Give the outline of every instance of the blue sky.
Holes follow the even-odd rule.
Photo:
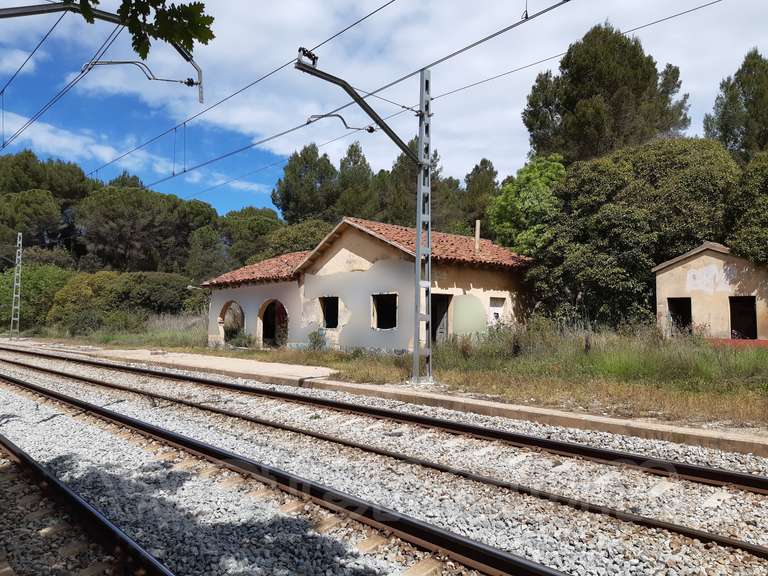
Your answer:
[[[147,81],[136,68],[99,66],[5,151],[12,152],[28,147],[43,157],[55,157],[78,162],[87,172],[202,110],[194,90],[181,85]],[[319,50],[321,68],[343,76],[360,89],[373,88],[520,18],[524,1],[488,0],[470,7],[462,0],[398,1]],[[295,55],[298,46],[316,44],[384,1],[331,0],[321,3],[297,0],[261,4],[259,11],[247,0],[210,0],[205,4],[216,19],[216,40],[194,52],[205,73],[207,105],[232,92]],[[755,46],[768,55],[768,8],[762,0],[728,0],[690,15],[637,32],[647,51],[663,66],[667,61],[680,66],[684,92],[690,93],[692,123],[689,134],[700,134],[703,114],[710,111],[721,79],[735,71],[747,50]],[[525,163],[529,143],[519,115],[537,72],[557,66],[554,60],[435,103],[433,134],[446,174],[462,178],[483,156],[491,159],[504,177]],[[596,23],[608,21],[624,30],[697,5],[704,0],[683,0],[673,3],[657,0],[574,0],[568,4],[432,71],[434,88],[437,93],[559,53]],[[187,167],[303,122],[311,114],[324,112],[347,101],[341,90],[288,68],[190,123],[186,131]],[[328,120],[157,185],[156,190],[211,202],[221,213],[247,205],[271,206],[270,191],[282,172],[280,164],[228,183],[229,179],[285,160],[290,152],[311,141],[322,142],[346,134],[339,121]],[[10,88],[5,97],[5,128],[16,126],[38,109],[87,61],[113,28],[105,22],[89,26],[77,15],[69,14]],[[0,79],[4,81],[59,16],[0,21]],[[149,184],[174,173],[174,133],[100,171],[98,177],[108,180],[126,168]],[[359,138],[374,169],[390,167],[398,151],[381,133],[353,135],[323,148],[336,163],[353,138]],[[158,77],[187,78],[193,71],[171,48],[156,43],[147,62]],[[389,98],[411,106],[417,100],[417,82],[407,81],[383,93]],[[107,54],[109,59],[134,59],[126,31]],[[405,140],[415,133],[417,119],[405,113],[391,122]],[[183,170],[184,135],[181,129],[176,134],[176,172]],[[361,126],[368,123],[359,111],[344,111],[349,124]],[[530,14],[552,2],[528,0]],[[374,103],[383,115],[399,108],[379,101]],[[0,7],[19,5],[20,1],[0,0]],[[114,10],[116,0],[106,0],[101,7]]]

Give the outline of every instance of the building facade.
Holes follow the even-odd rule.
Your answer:
[[[210,345],[222,345],[236,330],[248,334],[259,347],[277,346],[305,347],[311,334],[321,331],[328,346],[342,349],[365,348],[386,351],[413,350],[414,303],[414,267],[415,229],[346,217],[313,251],[286,254],[227,273],[204,284],[212,290],[208,336]],[[432,331],[428,336],[423,322],[421,340],[439,340],[450,336],[484,332],[492,323],[514,323],[521,315],[524,304],[520,279],[529,260],[487,240],[433,232]],[[232,320],[232,309],[238,310],[239,321]]]
[[[656,308],[658,326],[668,335],[678,331],[695,331],[709,337],[725,339],[768,339],[768,269],[756,266],[745,259],[732,255],[727,247],[713,242],[705,242],[700,246],[678,257],[663,263],[653,268],[656,278]]]

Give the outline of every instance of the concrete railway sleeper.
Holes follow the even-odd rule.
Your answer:
[[[206,405],[169,395],[151,392],[93,377],[1,358],[0,361],[21,367],[97,386],[176,404],[260,425],[287,431],[392,458],[396,458],[412,464],[459,476],[464,478],[547,500],[579,510],[606,515],[622,521],[634,523],[644,527],[664,530],[704,542],[716,543],[722,546],[740,549],[760,558],[768,559],[768,548],[741,540],[708,532],[683,525],[664,521],[644,516],[541,490],[472,473],[465,470],[347,440],[337,437],[271,421],[245,414]]]
[[[371,503],[265,464],[260,463],[232,452],[151,424],[45,388],[8,375],[1,375],[0,380],[47,398],[78,409],[109,422],[124,426],[142,434],[203,458],[241,474],[254,477],[264,483],[275,486],[291,494],[314,502],[335,512],[339,512],[370,526],[393,534],[405,541],[426,549],[444,554],[460,563],[490,575],[538,576],[563,576],[562,572],[495,548],[428,523]]]
[[[285,391],[247,386],[197,374],[180,374],[173,371],[144,366],[138,366],[80,356],[75,357],[21,347],[0,345],[0,350],[27,355],[66,361],[102,368],[205,385],[260,396],[407,423],[490,440],[505,442],[515,446],[537,449],[568,457],[580,457],[598,462],[634,467],[653,474],[682,478],[696,482],[721,486],[731,486],[761,494],[768,494],[768,477],[669,460],[581,444],[517,433],[445,419],[381,408],[308,396]]]
[[[96,563],[84,569],[80,573],[96,576],[107,571],[113,575],[134,576],[173,576],[172,572],[150,554],[99,511],[6,437],[0,434],[0,452],[8,455],[9,459],[24,470],[41,488],[44,492],[65,509],[94,542],[98,542],[109,555],[109,561]],[[62,556],[71,558],[77,555],[79,550],[88,546],[80,542],[71,543],[60,551]],[[0,563],[0,574],[12,576],[15,572],[12,565],[6,561]],[[67,529],[65,524],[39,530],[43,536]],[[28,569],[36,569],[27,567],[20,570],[26,574]],[[3,485],[3,490],[9,490],[9,486]],[[19,559],[16,564],[25,564]]]

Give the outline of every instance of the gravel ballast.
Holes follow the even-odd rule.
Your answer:
[[[75,365],[36,359],[35,364],[54,366],[84,375],[97,375],[140,391],[154,392],[319,433],[468,471],[477,474],[600,505],[763,545],[768,545],[768,497],[729,488],[721,488],[682,480],[662,478],[639,471],[518,448],[507,444],[451,434],[423,427],[266,398],[173,380],[166,380]]]
[[[314,532],[307,518],[280,513],[279,502],[250,498],[243,487],[226,487],[214,479],[171,467],[173,463],[155,458],[150,452],[105,430],[97,424],[73,418],[68,410],[54,404],[37,402],[27,394],[18,393],[3,385],[0,394],[4,412],[16,416],[0,424],[0,431],[55,474],[178,575],[264,575],[325,574],[359,576],[400,574],[408,564],[389,560],[382,555],[359,555],[351,543]]]
[[[173,374],[186,375],[198,375],[256,388],[293,393],[311,398],[321,398],[380,408],[396,410],[412,414],[424,415],[523,434],[644,455],[654,458],[664,459],[764,476],[768,476],[768,458],[745,453],[731,452],[661,440],[654,440],[613,433],[558,426],[502,417],[489,416],[343,392],[267,384],[251,379],[179,369],[172,369],[157,365],[148,365],[135,362],[123,362],[123,364],[148,367]],[[3,350],[0,354],[24,361],[33,361],[33,356],[9,353]],[[69,351],[65,354],[54,349],[48,351],[77,358],[78,354]],[[128,379],[136,376],[120,371],[121,378]],[[34,361],[53,361],[34,357]],[[103,362],[112,362],[108,359],[99,358]],[[79,355],[91,359],[89,355]]]
[[[110,556],[83,531],[76,521],[72,520],[66,510],[54,502],[35,484],[34,479],[0,452],[0,574],[6,574],[9,567],[16,576],[63,576],[99,566],[111,568],[115,559]]]
[[[112,404],[111,409],[202,440],[333,487],[345,492],[419,518],[509,552],[519,554],[572,574],[648,574],[768,574],[768,563],[738,551],[703,544],[667,532],[647,529],[600,515],[590,514],[399,461],[316,440],[308,442],[307,437],[263,427],[233,425],[233,420],[204,413],[195,409],[161,406],[127,393],[109,392],[47,376],[25,374],[29,380],[94,403]]]

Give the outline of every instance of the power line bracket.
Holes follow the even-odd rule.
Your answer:
[[[74,2],[55,2],[53,3],[13,7],[0,9],[0,19],[40,15],[66,11],[83,14],[79,4]],[[191,53],[185,48],[176,42],[170,43],[181,56],[196,70],[197,74],[198,98],[200,103],[204,103],[203,80],[203,72],[201,68],[194,60]],[[94,8],[91,11],[94,18],[100,20],[116,24],[126,25],[118,14],[113,13]]]
[[[301,71],[341,87],[355,102],[387,135],[401,150],[405,155],[418,165],[420,164],[418,155],[412,150],[408,146],[384,120],[349,83],[342,79],[320,70],[316,68],[318,58],[315,54],[304,48],[299,48],[299,56],[296,61],[295,67]]]

